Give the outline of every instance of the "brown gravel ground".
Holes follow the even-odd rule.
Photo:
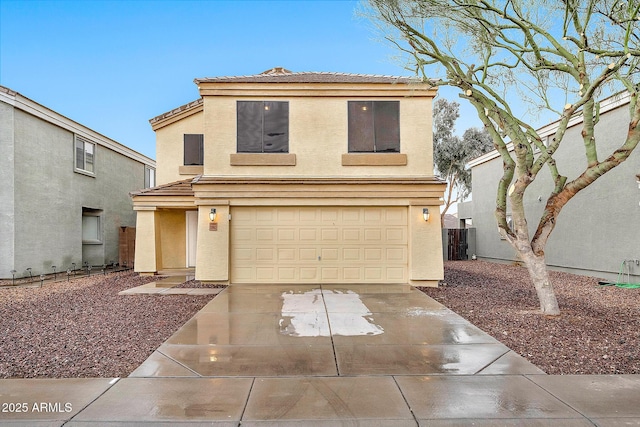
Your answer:
[[[141,277],[131,272],[124,272],[81,278],[67,282],[47,283],[41,288],[36,287],[0,288],[0,378],[126,377],[136,368],[158,347],[210,300],[213,296],[161,295],[118,295],[118,292],[158,279],[155,277]]]
[[[135,295],[119,296],[117,292],[158,279],[153,277],[140,277],[130,271],[45,285],[41,288],[0,288],[0,378],[126,377],[172,334],[210,300],[213,296],[162,295]],[[445,285],[438,288],[421,288],[424,292],[466,318],[550,374],[640,374],[640,290],[598,286],[597,279],[556,272],[551,273],[562,312],[559,318],[547,318],[538,314],[538,302],[526,271],[523,267],[478,261],[445,262]],[[204,286],[195,280],[181,286],[194,287]]]
[[[467,319],[536,365],[549,374],[640,374],[640,289],[626,289],[610,286],[599,286],[596,278],[557,272],[550,273],[562,314],[558,317],[546,317],[539,314],[538,300],[525,268],[517,266],[478,261],[453,261],[445,263],[445,285],[438,288],[420,288],[427,294]]]

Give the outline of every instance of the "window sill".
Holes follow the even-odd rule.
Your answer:
[[[102,245],[103,243],[102,241],[96,240],[83,240],[82,243],[84,245]]]
[[[230,155],[230,165],[233,166],[296,166],[296,155],[291,153],[235,153]]]
[[[342,155],[342,166],[407,166],[407,155],[400,153],[350,153]]]
[[[202,175],[204,171],[204,167],[201,165],[190,165],[188,166],[180,166],[179,169],[179,174],[182,175]]]
[[[94,177],[95,179],[95,174],[94,172],[90,172],[85,170],[74,168],[74,172],[80,174],[91,177]]]

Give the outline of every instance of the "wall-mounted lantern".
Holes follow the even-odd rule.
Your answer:
[[[425,222],[428,222],[430,217],[430,214],[428,208],[423,208],[423,218]]]
[[[211,222],[215,222],[215,221],[217,217],[217,213],[216,208],[212,208],[209,214],[209,218]]]

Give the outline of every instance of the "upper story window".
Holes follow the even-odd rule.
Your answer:
[[[355,153],[400,153],[399,107],[399,101],[348,101],[348,151]]]
[[[289,103],[282,101],[237,101],[237,153],[289,153]]]
[[[75,137],[75,169],[79,171],[87,172],[91,174],[95,174],[95,156],[94,158],[96,144],[89,141],[77,135]]]
[[[156,183],[155,174],[155,169],[148,166],[145,166],[145,188],[148,188],[155,187]]]
[[[204,165],[204,134],[184,134],[184,166],[195,165]]]

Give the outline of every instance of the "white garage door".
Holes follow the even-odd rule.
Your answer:
[[[231,230],[231,283],[406,283],[408,254],[407,207],[237,207],[232,209]]]

